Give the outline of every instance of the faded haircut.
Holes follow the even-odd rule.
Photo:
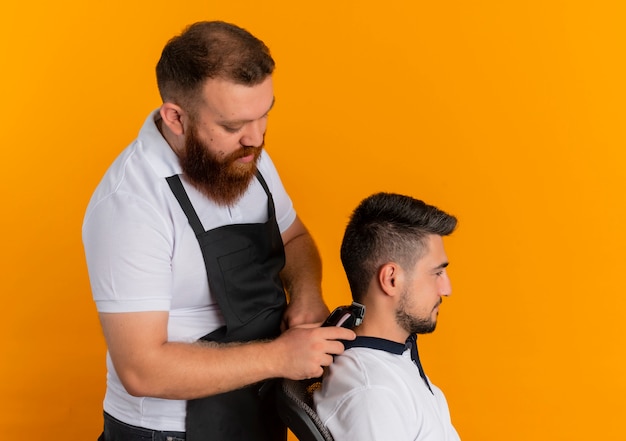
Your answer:
[[[427,251],[427,236],[432,235],[447,236],[453,232],[457,224],[457,219],[433,206],[408,196],[390,193],[377,193],[363,200],[353,212],[345,231],[341,247],[341,260],[355,301],[360,301],[366,292],[371,281],[383,264],[390,262],[396,262],[404,268],[411,268]]]
[[[156,67],[157,85],[163,102],[171,102],[184,107],[194,107],[201,98],[201,91],[207,79],[222,79],[242,85],[252,86],[260,83],[273,73],[275,64],[268,47],[260,40],[244,29],[232,24],[220,21],[205,21],[195,23],[189,26],[179,35],[171,39],[164,48]]]

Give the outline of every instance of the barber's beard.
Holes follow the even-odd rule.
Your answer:
[[[210,199],[219,205],[226,206],[232,206],[241,198],[248,188],[257,170],[257,163],[264,146],[254,147],[246,146],[228,155],[219,157],[210,151],[207,145],[199,139],[195,127],[191,127],[185,140],[185,148],[180,160],[183,171],[193,185]],[[247,163],[237,162],[237,159],[253,154],[255,159]]]
[[[428,315],[427,317],[418,317],[410,314],[406,311],[411,307],[411,302],[409,299],[409,294],[405,291],[402,295],[401,299],[395,314],[397,323],[405,330],[411,334],[424,334],[431,333],[435,330],[437,322],[436,318],[432,320],[432,315]]]

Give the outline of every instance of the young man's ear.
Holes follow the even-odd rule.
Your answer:
[[[185,134],[185,116],[184,112],[181,107],[173,103],[166,102],[162,104],[160,110],[160,114],[163,122],[168,128],[171,132],[178,136]]]
[[[403,283],[403,273],[401,268],[396,262],[390,262],[385,264],[379,269],[378,276],[378,281],[382,290],[389,296],[395,296],[401,292]]]

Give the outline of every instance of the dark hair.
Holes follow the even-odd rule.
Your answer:
[[[185,106],[193,105],[199,98],[206,79],[218,78],[244,85],[257,85],[274,72],[275,64],[266,45],[244,29],[232,24],[219,21],[206,21],[191,24],[178,36],[171,39],[164,48],[156,67],[157,83],[162,100]]]
[[[358,302],[366,292],[371,281],[383,264],[390,262],[396,262],[404,268],[411,268],[427,251],[427,236],[431,234],[446,236],[453,232],[457,224],[457,219],[433,206],[408,196],[389,193],[378,193],[364,199],[354,211],[346,228],[341,247],[341,258],[354,300]]]

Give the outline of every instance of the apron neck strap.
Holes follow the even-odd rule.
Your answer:
[[[189,198],[183,186],[179,175],[174,175],[165,179],[187,217],[190,225],[196,235],[202,234],[205,230],[193,207]]]
[[[205,230],[184,188],[179,175],[178,174],[165,178],[170,188],[187,217],[190,225],[196,235],[204,234]],[[255,175],[268,197],[268,215],[271,216],[274,211],[274,202],[266,182],[259,171],[257,169]]]

